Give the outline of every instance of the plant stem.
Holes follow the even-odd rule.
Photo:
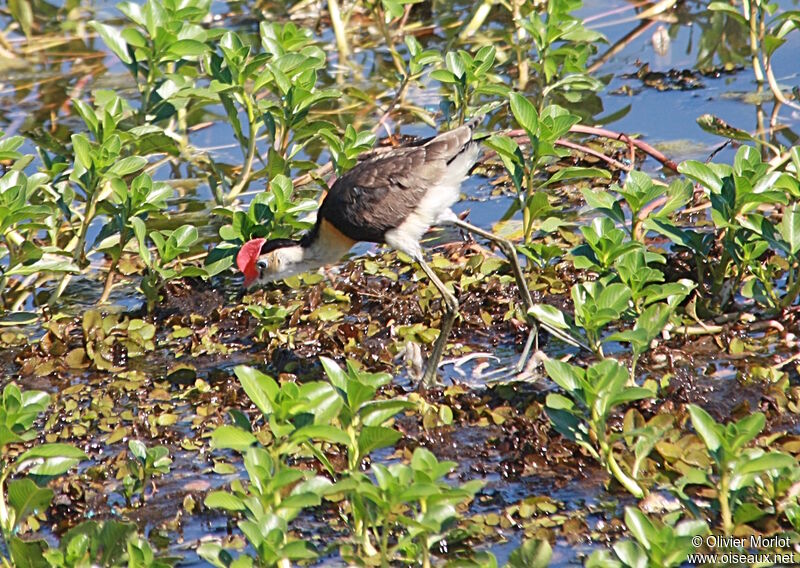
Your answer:
[[[355,521],[355,525],[356,533],[359,537],[362,550],[366,556],[373,557],[379,553],[374,547],[371,541],[367,524],[365,519],[362,518]],[[359,502],[359,508],[365,510],[361,497],[357,495],[355,496]]]
[[[382,527],[382,531],[380,548],[381,560],[381,568],[389,568],[388,547],[389,525],[389,521],[388,517],[384,519]]]
[[[340,63],[346,62],[350,54],[350,50],[347,39],[346,30],[339,5],[339,0],[328,0],[328,6],[333,30],[335,35],[339,56]]]
[[[238,195],[244,190],[249,182],[249,178],[252,170],[252,166],[256,150],[257,129],[252,101],[249,95],[245,94],[244,98],[246,103],[249,126],[249,135],[247,153],[240,178],[236,185],[232,188],[226,200],[229,203],[235,200]]]
[[[525,199],[523,205],[523,218],[524,240],[524,244],[530,244],[531,237],[533,229],[533,220],[530,213],[529,206],[531,200],[534,194],[533,177],[535,168],[531,167],[526,169],[526,186]],[[531,152],[533,152],[534,148],[531,148]]]
[[[145,495],[147,487],[149,480],[149,476],[145,475],[143,476],[142,489],[139,499],[139,505],[140,507],[144,506],[145,502]],[[145,466],[142,466],[144,470]]]
[[[423,568],[431,568],[430,557],[430,553],[428,549],[428,545],[426,535],[421,535],[422,541],[422,557],[423,555],[422,564]]]
[[[724,327],[719,325],[699,325],[697,326],[676,326],[671,330],[674,334],[692,336],[715,335],[724,332]]]
[[[0,56],[10,59],[16,59],[17,57],[13,51],[13,46],[7,39],[5,35],[5,30],[0,30]]]
[[[48,300],[48,305],[52,306],[55,304],[63,293],[72,278],[72,274],[66,271],[62,276],[62,277],[55,291],[51,295]]]
[[[85,257],[84,249],[86,241],[89,226],[95,214],[96,206],[96,196],[99,188],[95,187],[94,191],[92,191],[84,216],[79,229],[78,239],[73,256],[76,263],[83,264]]]
[[[513,0],[513,20],[516,27],[516,31],[517,39],[515,47],[518,65],[518,87],[520,91],[524,91],[529,79],[529,67],[527,54],[523,46],[526,35],[525,29],[521,25],[522,18],[520,8],[525,0]]]
[[[95,214],[96,206],[96,198],[99,188],[95,187],[90,194],[83,220],[79,226],[78,239],[73,254],[73,258],[78,265],[82,264],[85,260],[85,255],[84,250],[89,226]],[[63,293],[72,277],[71,273],[65,272],[62,277],[57,288],[48,300],[48,305],[53,305],[60,297]]]
[[[796,110],[800,109],[800,105],[793,102],[786,98],[776,80],[772,71],[771,56],[765,56],[765,66],[767,82],[774,96],[777,101]]]
[[[489,14],[494,3],[494,0],[484,0],[480,5],[468,24],[461,32],[458,37],[463,41],[471,36],[482,26]]]
[[[5,469],[0,477],[0,527],[3,538],[7,541],[8,534],[13,527],[8,526],[9,516],[8,508],[6,503],[5,488],[5,483],[8,476],[11,472],[11,467],[5,468]]]
[[[727,472],[727,464],[720,464],[721,469],[719,493],[718,498],[720,506],[720,511],[722,519],[724,534],[727,536],[731,535],[733,531],[733,523],[729,500],[729,475]]]
[[[630,384],[635,386],[635,373],[638,360],[639,356],[635,351],[632,356],[631,368],[630,375]]]
[[[765,81],[759,58],[759,46],[757,26],[758,24],[758,9],[756,0],[749,0],[749,36],[751,61],[757,83],[761,84]]]
[[[596,136],[623,141],[632,145],[649,155],[661,163],[666,167],[677,172],[677,163],[667,157],[661,152],[645,142],[635,138],[631,138],[626,134],[602,128],[598,128],[579,124],[575,124],[570,128],[570,132]]]
[[[372,133],[377,133],[381,126],[389,117],[391,113],[401,100],[402,101],[405,97],[409,86],[410,78],[409,74],[404,74],[401,84],[397,91],[395,96],[386,108],[381,117],[372,129]]]
[[[644,492],[634,479],[628,476],[621,468],[614,458],[612,448],[603,443],[603,452],[606,457],[607,466],[609,471],[625,488],[631,494],[638,499],[644,498]]]
[[[98,301],[100,304],[105,303],[108,299],[110,295],[113,285],[114,275],[116,271],[120,258],[115,258],[112,262],[109,268],[101,296]],[[120,255],[123,253],[120,251]]]
[[[21,307],[25,302],[27,298],[31,296],[34,290],[30,286],[36,279],[36,275],[30,275],[34,277],[33,279],[26,279],[20,287],[22,289],[20,293],[14,300],[10,307],[9,311],[13,312],[15,311],[19,311]]]
[[[395,49],[393,38],[386,23],[385,13],[378,3],[376,4],[374,14],[377,21],[380,32],[383,37],[393,61],[393,63],[396,69],[401,75],[405,73],[404,64],[402,59]]]
[[[782,301],[779,302],[780,307],[785,309],[793,304],[800,294],[800,274],[797,273],[794,268],[790,268],[789,273],[787,277],[786,292]]]

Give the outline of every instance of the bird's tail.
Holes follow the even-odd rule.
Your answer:
[[[424,145],[428,159],[435,160],[441,160],[450,163],[466,150],[467,146],[472,143],[472,137],[473,127],[469,124],[465,124],[455,129],[441,133],[428,141]]]
[[[468,127],[472,132],[472,139],[478,141],[488,137],[493,133],[490,132],[477,134],[473,131],[482,123],[486,116],[492,112],[509,104],[509,100],[500,100],[484,105],[478,109],[478,113],[464,123],[463,127]]]

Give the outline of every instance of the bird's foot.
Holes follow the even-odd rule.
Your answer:
[[[399,350],[395,357],[395,361],[401,361],[408,370],[409,375],[413,380],[418,381],[423,378],[423,368],[424,366],[422,353],[419,344],[409,341]]]
[[[541,379],[542,375],[541,369],[543,365],[544,361],[548,360],[547,355],[542,351],[537,350],[527,361],[524,368],[520,369],[519,365],[503,367],[481,376],[481,380],[488,384],[492,385],[517,382],[528,382],[532,383],[537,382]]]
[[[449,365],[453,365],[453,371],[461,377],[467,379],[469,376],[463,366],[470,361],[477,359],[488,359],[498,361],[499,358],[487,352],[472,352],[457,358],[447,359],[440,362],[439,367]],[[477,364],[476,368],[483,368],[489,365],[488,360]]]

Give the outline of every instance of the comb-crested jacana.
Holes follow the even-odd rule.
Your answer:
[[[369,156],[336,180],[319,209],[315,226],[300,240],[256,238],[244,244],[238,254],[236,263],[245,276],[244,285],[248,288],[309,271],[337,262],[359,241],[385,243],[405,253],[415,260],[442,295],[446,308],[440,331],[424,371],[423,384],[434,384],[437,369],[458,310],[458,301],[425,261],[419,239],[434,225],[451,224],[495,242],[511,263],[526,312],[533,304],[513,245],[508,241],[459,219],[450,208],[459,200],[461,184],[478,158],[479,146],[473,139],[474,121],[410,146],[400,147]],[[530,346],[530,339],[517,367],[520,371]]]

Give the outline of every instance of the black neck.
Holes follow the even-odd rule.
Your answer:
[[[295,243],[298,244],[305,249],[308,249],[317,239],[319,235],[322,218],[319,216],[314,226],[302,236],[300,240]]]

